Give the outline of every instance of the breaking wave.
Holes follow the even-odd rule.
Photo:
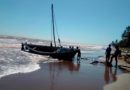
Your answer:
[[[24,52],[23,53],[20,49],[14,48],[16,49],[12,48],[0,48],[0,58],[1,56],[0,61],[0,78],[7,75],[18,73],[25,73],[34,71],[40,68],[39,63],[38,65],[39,61],[44,60],[48,59],[47,58],[39,55],[35,55]]]

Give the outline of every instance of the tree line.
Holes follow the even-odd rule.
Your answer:
[[[118,45],[119,47],[126,48],[130,48],[130,26],[127,26],[121,36],[121,40],[117,41],[119,40],[112,41],[112,45]]]

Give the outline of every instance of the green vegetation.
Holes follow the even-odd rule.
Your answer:
[[[129,54],[130,52],[130,26],[127,26],[123,33],[122,33],[121,37],[122,39],[118,41],[119,40],[113,41],[112,40],[112,44],[113,46],[118,45],[121,49],[121,50],[125,52],[126,50]]]
[[[130,53],[130,48],[120,48],[122,52],[129,53]]]
[[[112,40],[112,45],[117,45],[122,48],[130,48],[130,26],[126,27],[126,28],[122,34],[121,39],[122,37],[122,39],[118,41],[119,40],[113,41]]]
[[[130,48],[130,26],[126,27],[126,28],[122,35],[122,40],[119,41],[118,45],[121,47],[125,47]]]

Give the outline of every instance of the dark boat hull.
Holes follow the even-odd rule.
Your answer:
[[[21,50],[31,53],[41,55],[48,55],[52,57],[52,58],[56,58],[60,60],[73,60],[74,57],[77,52],[75,51],[77,50],[67,49],[69,48],[64,48],[65,50],[65,52],[59,52],[60,47],[56,47],[46,46],[39,45],[29,44],[22,44],[22,46]]]
[[[54,47],[42,45],[38,45],[30,44],[24,44],[24,46],[28,48],[37,50],[38,51],[48,52],[52,52],[56,51],[59,47]]]
[[[54,58],[58,58],[59,60],[63,60],[61,59],[66,60],[73,60],[74,57],[77,52],[75,51],[68,51],[70,52],[58,53],[54,53],[49,55]]]

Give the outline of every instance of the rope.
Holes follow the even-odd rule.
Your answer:
[[[56,34],[58,38],[59,46],[61,46],[60,37],[58,31],[58,27],[57,26],[55,14],[54,13],[54,18],[55,18],[54,22]]]

